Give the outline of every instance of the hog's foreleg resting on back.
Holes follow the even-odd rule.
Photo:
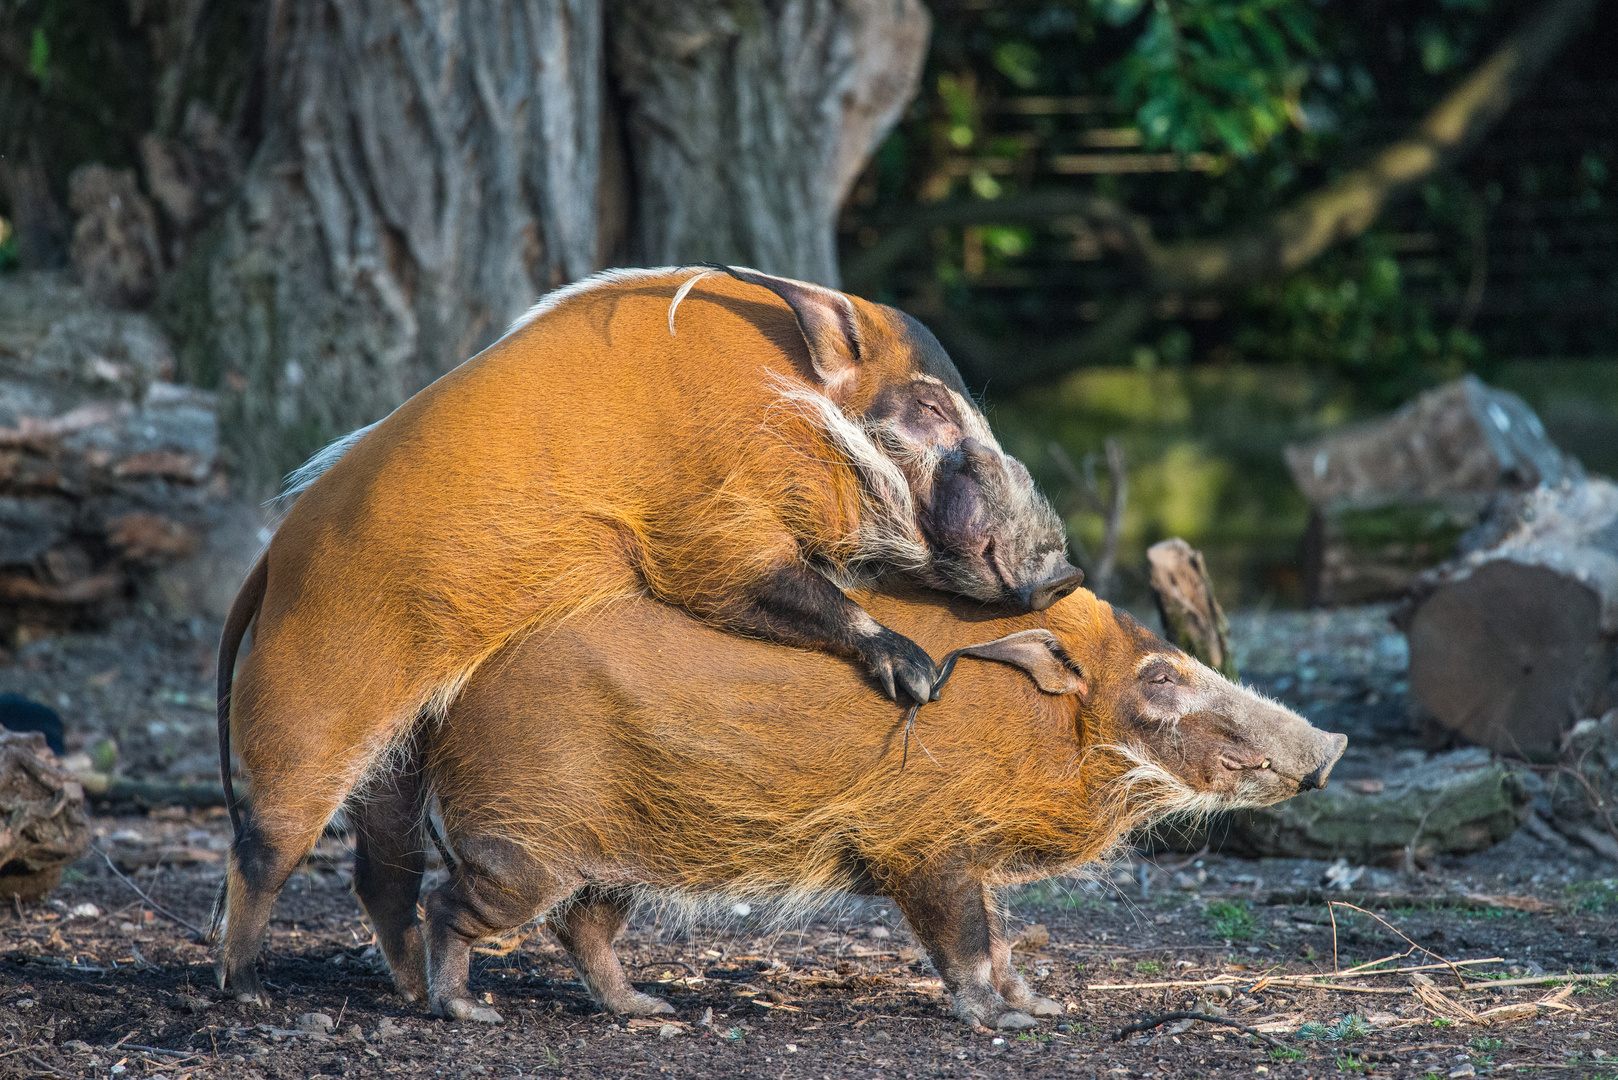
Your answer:
[[[898,701],[902,693],[918,703],[929,700],[936,669],[929,655],[915,642],[881,625],[821,574],[800,563],[787,563],[743,587],[740,595],[726,597],[710,604],[692,603],[691,608],[732,630],[783,644],[811,647],[858,658],[888,696]]]
[[[911,924],[950,993],[955,1014],[966,1023],[1011,1030],[1033,1027],[1037,1021],[1023,1009],[1032,1008],[1041,1015],[1051,1015],[1047,1008],[1056,1004],[1034,996],[1009,967],[1009,950],[998,933],[998,915],[987,901],[987,890],[959,866],[932,867],[895,884],[887,890]],[[1007,990],[1018,1000],[1008,999]]]

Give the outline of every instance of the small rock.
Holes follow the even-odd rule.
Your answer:
[[[184,1012],[193,1014],[202,1012],[211,1007],[211,1002],[198,996],[184,993],[178,993],[173,996],[173,1003],[176,1008]]]
[[[1476,1069],[1470,1062],[1459,1066],[1449,1071],[1448,1076],[1452,1080],[1457,1080],[1457,1078],[1471,1077],[1476,1075]]]
[[[866,1041],[871,1042],[890,1042],[892,1038],[891,1034],[886,1031],[877,1031],[866,1037]]]
[[[786,1053],[790,1054],[794,1054],[798,1052],[798,1048],[796,1044],[788,1043],[785,1048]]]
[[[68,912],[69,918],[99,918],[102,913],[98,906],[92,903],[85,902],[73,906]]]
[[[318,1034],[328,1034],[334,1030],[335,1024],[332,1018],[327,1014],[316,1012],[299,1015],[295,1022],[296,1029],[300,1031]]]
[[[997,1046],[1002,1046],[1006,1045],[1006,1040],[1001,1037],[995,1037],[992,1041],[992,1045]]]
[[[1208,999],[1217,1000],[1230,1000],[1233,996],[1233,988],[1227,985],[1215,985],[1204,988],[1204,994]]]
[[[61,1044],[61,1049],[66,1052],[75,1054],[91,1052],[92,1048],[89,1044],[81,1040],[73,1039],[65,1042]]]
[[[344,1034],[349,1038],[360,1041],[364,1041],[364,1035],[362,1030],[358,1024],[351,1024],[345,1029]]]
[[[711,1027],[713,1022],[713,1009],[710,1007],[704,1009],[702,1016],[697,1022],[699,1026],[706,1027]]]
[[[676,1025],[667,1023],[660,1026],[658,1030],[658,1038],[663,1040],[672,1039],[680,1035],[681,1031]]]
[[[375,1037],[379,1039],[402,1035],[403,1031],[390,1017],[383,1017],[378,1024]]]
[[[1033,924],[1027,928],[1011,947],[1014,952],[1035,952],[1050,944],[1050,934],[1048,928],[1043,924]]]

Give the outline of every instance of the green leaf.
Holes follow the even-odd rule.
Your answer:
[[[50,46],[42,26],[36,26],[32,34],[29,61],[30,74],[39,82],[44,83],[49,73]]]

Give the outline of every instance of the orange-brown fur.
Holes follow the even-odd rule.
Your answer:
[[[1152,799],[1127,800],[1116,784],[1131,765],[1107,747],[1123,734],[1103,709],[1107,688],[1124,676],[1139,653],[1132,631],[1120,627],[1112,608],[1081,590],[1042,615],[964,621],[941,604],[901,606],[893,597],[860,595],[867,610],[902,627],[935,654],[1031,627],[1048,625],[1067,646],[1092,686],[1091,700],[1043,694],[1022,671],[997,663],[962,661],[942,699],[921,709],[902,771],[905,709],[872,695],[849,667],[759,643],[729,640],[656,602],[636,601],[544,641],[527,641],[493,658],[428,737],[428,770],[450,834],[491,833],[519,842],[546,860],[625,868],[638,882],[690,894],[821,894],[850,888],[852,867],[863,861],[900,876],[944,855],[967,858],[994,884],[1043,877],[1097,858],[1142,817]]]
[[[942,699],[921,709],[903,771],[904,710],[871,694],[851,669],[809,654],[725,637],[654,601],[634,601],[549,639],[524,641],[494,658],[427,738],[429,772],[450,832],[500,834],[550,858],[632,868],[638,882],[689,893],[825,892],[849,887],[850,856],[901,875],[944,855],[968,859],[994,885],[1045,877],[1097,858],[1131,828],[1175,801],[1175,794],[1121,784],[1134,765],[1114,748],[1155,742],[1161,733],[1133,729],[1118,700],[1147,651],[1171,655],[1188,668],[1204,668],[1082,589],[1041,614],[994,618],[943,595],[859,594],[863,605],[937,654],[1035,626],[1051,630],[1084,676],[1085,696],[1044,694],[1019,669],[1000,663],[963,660]]]

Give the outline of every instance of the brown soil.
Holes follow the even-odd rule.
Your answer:
[[[1367,867],[1352,890],[1380,895],[1378,917],[1316,904],[1285,903],[1322,884],[1323,862],[1164,856],[1109,868],[1102,880],[1049,882],[1008,898],[1018,932],[1030,929],[1020,963],[1037,990],[1067,1003],[1068,1014],[1022,1037],[966,1029],[951,1017],[943,991],[891,904],[853,901],[802,928],[768,932],[750,912],[725,929],[672,927],[648,911],[624,934],[619,950],[641,988],[668,996],[680,1012],[674,1024],[617,1021],[596,1011],[545,930],[481,959],[472,986],[506,1016],[506,1025],[489,1030],[435,1021],[394,994],[348,887],[348,850],[342,839],[327,839],[283,895],[266,953],[274,1004],[260,1010],[225,1000],[215,991],[209,949],[175,919],[205,927],[229,833],[221,812],[100,818],[96,844],[49,903],[0,913],[0,1077],[519,1076],[991,1077],[1009,1074],[1125,1078],[1219,1075],[1255,1077],[1515,1075],[1618,1078],[1618,981],[1588,984],[1523,1018],[1491,1026],[1445,1021],[1402,974],[1334,981],[1378,992],[1273,985],[1276,975],[1327,972],[1406,951],[1414,943],[1450,959],[1503,958],[1477,970],[1497,975],[1618,970],[1618,884],[1610,862],[1521,833],[1489,852],[1432,863],[1413,876]],[[26,645],[0,673],[0,685],[59,705],[70,727],[70,746],[118,737],[127,774],[170,779],[205,778],[212,741],[209,653],[216,627],[131,620],[106,632]],[[1389,749],[1413,750],[1403,718],[1402,660],[1375,612],[1242,619],[1251,678],[1366,746],[1364,768]],[[1112,1033],[1144,1017],[1194,1006],[1202,996],[1241,1024],[1263,1028],[1280,1049],[1209,1024],[1161,1028],[1115,1043]],[[1461,991],[1448,970],[1431,971],[1437,989],[1466,1011],[1540,1001],[1558,989],[1544,984]],[[1102,989],[1107,985],[1206,980],[1226,975],[1232,996],[1195,988]],[[334,1032],[312,1033],[302,1015],[326,1014]],[[1432,962],[1419,950],[1401,964]]]

